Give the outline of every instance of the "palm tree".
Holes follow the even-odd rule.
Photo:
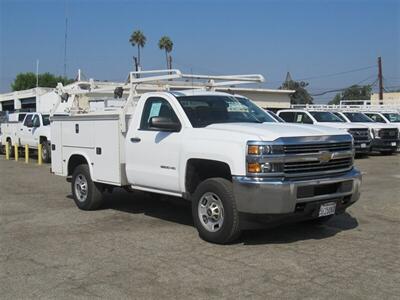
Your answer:
[[[167,69],[171,69],[172,66],[170,66],[168,57],[168,53],[169,53],[172,51],[173,47],[173,43],[171,39],[167,36],[162,36],[159,41],[158,45],[161,50],[165,50],[166,59],[167,65]]]
[[[137,30],[132,33],[130,38],[129,41],[133,47],[137,46],[138,52],[138,63],[139,67],[141,65],[140,58],[140,48],[142,48],[144,47],[146,42],[146,38],[142,31],[138,30]]]

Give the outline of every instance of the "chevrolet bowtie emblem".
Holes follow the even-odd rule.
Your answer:
[[[319,156],[319,160],[321,163],[325,163],[329,162],[332,158],[332,153],[327,151],[322,151],[324,152],[320,152]]]

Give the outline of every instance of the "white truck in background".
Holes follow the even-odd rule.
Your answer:
[[[50,139],[50,114],[43,114],[35,112],[29,113],[19,113],[14,115],[18,116],[18,119],[11,116],[8,121],[1,124],[1,143],[4,147],[8,145],[10,154],[14,155],[14,145],[21,147],[25,147],[27,144],[29,149],[38,149],[38,144],[42,145],[42,160],[45,162],[50,162],[51,158]],[[24,115],[23,119],[20,117]]]
[[[360,198],[361,173],[353,166],[354,152],[352,136],[341,130],[326,127],[270,122],[265,124],[257,115],[262,116],[261,108],[240,101],[230,94],[212,91],[216,86],[263,81],[262,75],[224,76],[185,75],[178,70],[158,71],[131,72],[127,84],[120,87],[109,86],[109,93],[127,98],[124,107],[92,111],[79,111],[79,100],[81,96],[86,100],[107,92],[107,84],[97,87],[93,82],[91,90],[74,95],[76,106],[70,116],[55,116],[51,118],[52,150],[51,172],[57,175],[64,176],[71,182],[72,195],[77,206],[84,210],[92,210],[101,207],[103,192],[119,187],[179,197],[191,202],[193,219],[200,236],[207,241],[218,243],[227,243],[237,238],[242,229],[252,228],[265,223],[310,220],[320,223],[325,222],[334,215],[342,213]],[[188,90],[174,90],[174,83],[178,79],[207,81]],[[138,93],[139,87],[151,82],[156,86],[159,91]]]
[[[368,127],[364,125],[348,123],[344,121],[340,118],[333,114],[332,112],[316,110],[291,109],[277,111],[278,116],[285,120],[285,122],[295,123],[302,124],[311,124],[331,127],[345,130],[353,136],[355,150],[357,154],[365,154],[370,152],[371,138]]]

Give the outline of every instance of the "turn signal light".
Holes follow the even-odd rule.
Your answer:
[[[248,148],[248,154],[251,155],[259,155],[260,153],[260,147],[257,145],[249,145]]]
[[[247,169],[248,173],[261,173],[261,171],[262,169],[260,164],[258,163],[248,163],[247,165]]]

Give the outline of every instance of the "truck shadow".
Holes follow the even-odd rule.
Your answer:
[[[188,226],[194,226],[191,214],[191,206],[189,202],[178,198],[150,194],[137,191],[129,193],[122,189],[115,189],[112,194],[108,193],[104,193],[105,201],[101,209],[109,209],[134,214],[142,214],[162,220]],[[315,240],[329,238],[343,231],[354,229],[358,226],[358,222],[356,218],[347,213],[337,216],[323,225],[316,225],[305,222],[287,224],[260,229],[244,231],[240,238],[232,244],[254,245],[265,244],[284,244],[307,240]],[[67,197],[72,199],[71,194]]]
[[[343,231],[351,230],[359,226],[357,219],[346,212],[344,214],[336,216],[323,225],[318,225],[307,222],[294,223],[282,225],[265,229],[249,230],[244,232],[241,237],[237,242],[247,245],[272,244],[284,244],[307,240],[317,240],[331,237]]]
[[[146,193],[138,191],[130,192],[129,193],[121,189],[115,189],[113,193],[105,193],[104,196],[105,202],[101,209],[110,209],[135,214],[142,214],[163,220],[189,226],[194,226],[191,214],[191,207],[189,202],[182,199],[178,198]]]

